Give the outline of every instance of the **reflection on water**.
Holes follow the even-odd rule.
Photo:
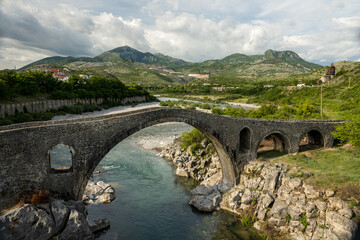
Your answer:
[[[185,124],[175,124],[150,127],[142,130],[123,141],[111,150],[101,162],[99,167],[104,168],[105,172],[94,176],[95,181],[102,180],[106,182],[111,182],[116,192],[116,198],[112,203],[105,205],[89,205],[89,216],[109,219],[111,223],[111,228],[97,238],[100,239],[144,239],[149,240],[172,239],[176,240],[193,239],[259,239],[253,234],[246,230],[239,231],[239,226],[235,224],[236,218],[233,214],[222,211],[207,214],[199,212],[188,204],[190,196],[189,190],[197,186],[197,182],[192,179],[181,178],[174,175],[174,168],[165,160],[156,156],[156,152],[140,148],[136,143],[141,137],[153,135],[165,137],[181,133],[192,128]]]

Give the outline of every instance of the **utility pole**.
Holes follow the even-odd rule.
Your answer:
[[[321,110],[320,108],[321,112],[320,115],[321,113],[321,118],[322,120],[323,112],[323,87],[321,84]]]

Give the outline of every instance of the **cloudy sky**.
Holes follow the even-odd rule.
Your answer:
[[[360,61],[360,0],[354,0],[196,0],[81,0],[77,1],[71,0],[60,1],[50,0],[0,0],[0,69],[19,67],[48,56],[95,56],[107,50],[126,45],[130,46],[144,52],[160,53],[194,62],[210,59],[222,58],[233,53],[261,54],[267,49],[296,51],[305,60],[325,65],[341,60]]]

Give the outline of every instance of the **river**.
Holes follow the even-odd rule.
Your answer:
[[[131,111],[136,108],[137,109],[147,108],[152,107],[156,107],[160,106],[160,102],[143,102],[145,103],[140,103],[132,105],[119,106],[106,109],[100,111],[88,112],[84,113],[80,115],[76,114],[70,114],[55,116],[51,119],[54,120],[59,120],[75,118],[81,118],[92,117],[110,114],[116,113],[120,112]],[[238,105],[240,104],[213,104],[215,105],[224,108],[228,106],[229,106],[237,108],[241,108],[239,107],[246,109],[257,108],[257,106],[253,105],[249,106],[248,104]],[[178,101],[183,99],[174,98],[162,97],[158,97],[159,101]],[[205,103],[204,102],[189,100],[183,100],[186,101],[201,103]]]
[[[260,239],[254,232],[241,228],[234,214],[224,211],[217,211],[213,213],[201,213],[188,204],[190,197],[189,190],[198,185],[194,180],[174,175],[175,169],[167,160],[157,157],[155,151],[142,148],[136,143],[143,138],[158,141],[179,135],[183,132],[191,130],[191,126],[181,123],[166,125],[158,125],[141,130],[121,142],[110,151],[99,164],[99,168],[104,168],[105,172],[94,176],[94,181],[102,180],[112,185],[115,189],[116,199],[108,205],[98,204],[88,206],[89,218],[106,218],[110,220],[112,226],[107,231],[98,237],[98,239],[142,239],[151,240],[170,239],[174,240],[195,239]]]
[[[201,213],[188,204],[190,197],[190,190],[196,187],[199,183],[189,178],[175,176],[175,168],[166,160],[156,156],[157,152],[149,149],[158,146],[163,147],[168,140],[180,135],[185,131],[192,131],[192,127],[183,123],[174,123],[170,124],[162,124],[146,128],[132,135],[118,144],[103,158],[98,167],[106,170],[102,174],[94,175],[93,180],[109,183],[115,188],[116,199],[109,204],[94,204],[88,206],[89,218],[107,218],[111,224],[109,229],[96,238],[100,240],[126,239],[137,240],[163,240],[167,239],[178,240],[204,239],[253,240],[261,239],[254,230],[241,227],[239,220],[234,214],[222,210],[211,213]],[[151,102],[149,103],[141,103],[136,106],[120,106],[105,110],[79,115],[70,114],[54,117],[53,120],[89,117],[128,111],[156,106],[160,103]],[[139,146],[140,141],[145,147]],[[159,99],[164,101],[169,99]]]

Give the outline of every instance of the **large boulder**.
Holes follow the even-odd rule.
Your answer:
[[[95,238],[87,222],[85,215],[84,215],[77,211],[73,209],[72,209],[69,216],[68,221],[65,228],[57,237],[58,240],[77,239],[91,240]]]
[[[95,182],[91,181],[89,181],[85,189],[83,197],[83,202],[87,204],[100,203],[109,203],[115,199],[115,189],[109,184],[105,183],[102,181]]]
[[[284,202],[278,199],[276,199],[270,212],[270,216],[274,217],[276,219],[284,219],[288,214],[288,205]]]
[[[217,186],[210,187],[200,186],[190,191],[192,192],[191,193],[191,198],[189,202],[190,205],[192,205],[201,211],[206,211],[208,212],[216,210],[219,206],[220,201],[222,200],[221,193],[218,191]]]
[[[329,226],[333,233],[340,239],[345,239],[343,240],[349,239],[353,239],[355,233],[358,226],[354,221],[346,217],[345,217],[338,213],[334,211],[328,211],[326,214],[326,225]]]
[[[94,239],[94,236],[91,231],[86,218],[86,210],[82,203],[74,201],[65,202],[61,200],[50,199],[50,202],[37,205],[26,204],[19,208],[14,209],[1,216],[0,217],[0,235],[1,239],[49,239]]]

